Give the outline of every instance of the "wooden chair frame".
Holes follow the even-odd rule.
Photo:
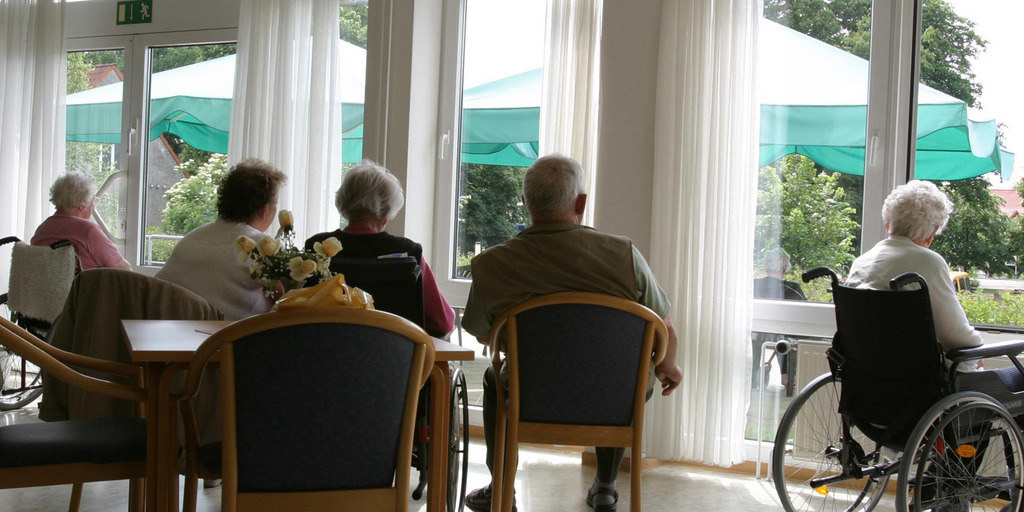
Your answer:
[[[514,493],[504,491],[513,489],[518,459],[518,444],[523,443],[560,444],[570,445],[631,448],[634,461],[630,468],[631,486],[631,511],[639,512],[641,508],[641,465],[635,460],[642,456],[643,419],[649,373],[652,364],[657,365],[663,360],[667,344],[667,329],[662,319],[649,309],[637,303],[614,296],[585,292],[560,292],[536,297],[523,302],[502,313],[493,323],[490,335],[493,368],[497,379],[500,374],[503,350],[507,352],[508,390],[499,381],[497,387],[497,411],[495,449],[492,480],[492,512],[511,512]],[[651,357],[641,357],[637,373],[637,383],[634,399],[632,426],[610,426],[576,425],[526,422],[520,420],[520,402],[517,315],[529,310],[562,304],[581,304],[601,306],[621,310],[641,318],[646,322],[641,354],[651,354]]]
[[[142,370],[140,366],[120,363],[84,356],[64,351],[47,344],[7,319],[0,317],[0,343],[23,358],[33,363],[52,377],[84,390],[134,402],[140,404],[146,402],[146,390],[142,385]],[[73,484],[69,511],[76,512],[80,504],[83,482],[131,479],[129,501],[130,510],[142,512],[144,505],[146,467],[143,461],[103,464],[81,463],[5,468],[0,468],[0,488],[14,488],[68,484]],[[90,369],[108,374],[130,377],[137,385],[125,385],[89,376],[79,372],[75,368]]]
[[[194,398],[206,364],[216,354],[220,359],[223,420],[223,462],[222,511],[229,512],[240,510],[255,512],[290,510],[330,510],[355,512],[369,510],[407,511],[412,448],[418,393],[428,378],[435,359],[432,339],[418,326],[396,315],[374,310],[332,307],[300,309],[284,312],[272,312],[235,322],[214,334],[200,346],[190,364],[181,399],[186,401]],[[311,492],[275,492],[241,493],[237,491],[237,447],[235,406],[233,342],[252,334],[281,327],[312,323],[354,324],[380,328],[399,334],[415,343],[408,387],[406,391],[394,487],[389,488]]]

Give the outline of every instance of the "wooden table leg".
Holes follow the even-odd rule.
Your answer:
[[[447,361],[438,361],[433,367],[430,377],[431,387],[430,410],[430,428],[427,495],[427,512],[446,512],[447,487],[449,436],[449,424],[450,392],[451,386],[449,365]]]
[[[157,491],[159,476],[159,425],[158,408],[159,383],[163,365],[156,363],[147,363],[145,367],[145,374],[147,397],[144,411],[147,422],[146,497],[146,510],[152,512],[158,510],[157,501]]]
[[[177,402],[171,397],[171,380],[181,365],[168,365],[160,363],[148,363],[146,368],[147,400],[145,412],[147,420],[147,460],[146,511],[151,512],[166,512],[178,510],[178,463],[177,428]]]

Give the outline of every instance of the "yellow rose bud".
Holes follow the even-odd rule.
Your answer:
[[[341,243],[336,237],[331,237],[323,241],[322,246],[325,254],[329,257],[334,257],[337,253],[341,251],[343,247]]]
[[[250,238],[246,236],[241,236],[236,239],[235,243],[237,248],[243,252],[248,253],[255,249],[256,245],[255,241]]]
[[[294,224],[292,212],[288,210],[281,210],[279,213],[279,223],[282,228],[291,226]]]
[[[272,237],[266,236],[258,242],[258,246],[260,253],[266,256],[272,256],[277,253],[280,248],[280,242]]]
[[[298,256],[289,260],[289,266],[290,276],[293,280],[300,281],[304,280],[317,269],[316,261],[306,260]]]

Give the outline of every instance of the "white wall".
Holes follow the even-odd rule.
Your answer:
[[[649,253],[651,237],[653,182],[655,92],[661,0],[637,0],[625,1],[611,0],[604,3],[601,64],[600,123],[596,187],[594,193],[595,214],[594,227],[602,231],[628,236],[645,255]]]
[[[117,0],[92,0],[68,3],[66,13],[66,37],[71,38],[192,30],[231,28],[237,28],[239,13],[239,0],[153,0],[152,23],[124,25],[117,25]]]

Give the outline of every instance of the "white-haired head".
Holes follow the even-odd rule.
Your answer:
[[[95,198],[95,188],[92,180],[84,174],[79,172],[69,172],[57,178],[50,189],[50,200],[59,212],[71,212],[82,207],[87,207]]]
[[[770,250],[765,254],[764,263],[765,271],[770,275],[786,275],[791,269],[791,256],[783,249],[779,247]]]
[[[336,193],[335,202],[338,212],[351,223],[362,223],[381,220],[389,221],[395,217],[404,204],[404,195],[398,179],[382,166],[365,158],[362,162],[347,172],[341,186]]]
[[[941,232],[946,225],[953,210],[953,204],[944,193],[939,190],[937,186],[930,182],[918,180],[914,180],[898,187],[891,192],[884,202],[882,210],[882,218],[890,235],[903,236],[915,241],[921,241]]]
[[[526,208],[532,220],[543,219],[558,219],[573,215],[577,198],[585,192],[583,170],[581,164],[572,158],[558,154],[551,154],[537,159],[525,173],[523,187],[523,197]]]

